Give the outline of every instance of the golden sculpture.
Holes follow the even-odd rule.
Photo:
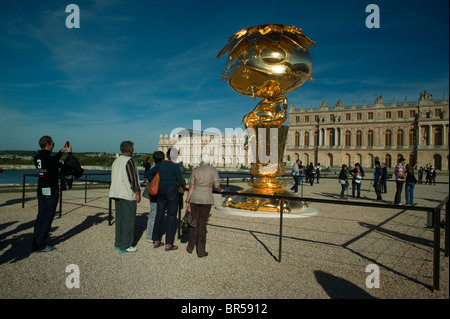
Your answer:
[[[256,158],[251,166],[250,173],[258,177],[257,181],[249,184],[252,188],[244,192],[253,194],[293,196],[283,188],[287,184],[277,178],[284,174],[283,158],[288,129],[283,123],[287,120],[287,98],[281,95],[292,92],[298,88],[307,80],[312,80],[312,64],[309,52],[310,46],[316,44],[297,27],[277,24],[265,24],[256,26],[242,30],[230,37],[228,42],[218,54],[216,59],[229,52],[221,80],[226,80],[232,89],[241,94],[248,95],[254,98],[262,98],[253,111],[243,117],[242,122],[248,131],[248,143],[245,147],[251,147],[252,153]],[[227,197],[223,205],[234,208],[263,211],[280,211],[280,202],[267,198],[244,196]],[[284,208],[288,213],[294,209],[305,207],[306,204],[299,201],[288,201]],[[276,158],[266,159],[268,150],[277,152]]]

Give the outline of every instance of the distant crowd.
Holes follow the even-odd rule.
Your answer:
[[[409,206],[414,205],[414,186],[417,184],[423,184],[436,185],[437,168],[427,164],[425,167],[420,167],[417,172],[417,179],[414,173],[418,165],[405,164],[405,158],[400,158],[395,168],[393,177],[395,181],[396,187],[393,203],[396,205],[401,205],[401,196],[404,187],[405,191],[405,201],[404,205]],[[342,165],[338,180],[340,185],[340,191],[339,198],[343,199],[347,198],[345,194],[349,187],[351,182],[351,197],[354,199],[360,199],[362,181],[365,175],[364,171],[360,163],[355,163],[354,167],[350,170],[346,163]],[[319,183],[322,170],[320,163],[313,165],[313,163],[303,166],[302,161],[298,159],[293,165],[291,174],[294,180],[294,184],[290,189],[294,194],[298,194],[298,190],[303,181],[313,187],[314,182]],[[376,198],[375,200],[379,202],[383,201],[382,194],[387,194],[387,180],[393,176],[388,174],[386,164],[379,161],[375,161],[375,167],[371,184],[375,190]]]

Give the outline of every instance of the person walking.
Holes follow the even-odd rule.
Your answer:
[[[164,215],[166,212],[165,246],[165,250],[169,251],[178,249],[178,246],[174,245],[174,241],[177,225],[177,213],[179,201],[179,197],[178,184],[184,187],[184,182],[179,165],[176,161],[178,154],[178,149],[171,147],[167,153],[167,159],[160,162],[152,168],[149,173],[149,182],[151,182],[159,169],[160,181],[157,204],[157,210],[152,237],[155,249],[165,244],[161,240],[164,231],[163,226]]]
[[[311,162],[308,168],[309,182],[311,187],[312,185],[313,187],[315,175],[315,168],[312,162]]]
[[[316,175],[316,183],[319,184],[320,176],[322,168],[320,164],[321,163],[318,163],[315,169]]]
[[[348,186],[349,185],[347,179],[348,177],[347,172],[348,168],[346,164],[343,164],[339,176],[339,182],[341,186],[341,190],[340,197],[341,199],[345,199],[346,198],[344,194]]]
[[[213,188],[220,192],[225,191],[220,186],[218,171],[214,167],[210,166],[211,159],[209,154],[203,153],[200,160],[200,166],[192,170],[190,177],[190,184],[186,200],[186,209],[191,212],[192,216],[196,221],[196,227],[190,227],[189,241],[186,249],[188,253],[192,253],[195,247],[196,247],[197,256],[201,258],[207,256],[206,247],[207,222],[209,218],[212,205],[214,204],[214,199],[212,193]]]
[[[39,174],[37,191],[38,203],[38,213],[35,221],[32,244],[32,251],[40,253],[45,252],[50,252],[56,248],[47,244],[48,237],[57,207],[59,196],[59,192],[58,177],[60,173],[60,169],[63,167],[63,163],[60,159],[65,151],[72,152],[72,147],[69,142],[66,142],[59,152],[55,155],[51,156],[55,144],[53,140],[50,136],[42,136],[39,141],[39,145],[41,149],[34,157],[34,164]]]
[[[396,187],[396,191],[394,199],[394,205],[400,205],[401,203],[401,195],[403,188],[403,186],[405,181],[404,170],[404,166],[405,160],[402,156],[402,158],[400,158],[398,163],[395,168],[394,175],[395,173]]]
[[[376,201],[379,202],[383,201],[382,200],[382,195],[381,197],[382,190],[383,174],[383,169],[380,165],[380,161],[376,160],[375,162],[375,166],[374,179],[373,186],[375,190],[377,197]]]
[[[303,168],[301,164],[302,162],[298,159],[297,159],[293,166],[292,173],[291,173],[293,177],[294,181],[294,185],[290,190],[294,192],[296,194],[298,194],[298,187],[301,182],[302,177],[303,173]]]
[[[423,180],[423,171],[424,171],[423,167],[420,167],[418,171],[418,182],[416,183],[421,184],[422,184]]]
[[[123,141],[120,146],[121,155],[113,162],[111,172],[111,182],[109,194],[110,198],[114,199],[115,205],[115,240],[114,247],[122,253],[134,252],[137,250],[134,246],[135,222],[137,207],[137,203],[141,202],[141,192],[139,184],[139,176],[137,170],[136,164],[132,156],[134,149],[134,143],[130,141]]]
[[[148,242],[153,242],[152,238],[155,221],[157,210],[157,205],[158,195],[150,195],[148,191],[148,187],[151,182],[148,182],[145,190],[143,196],[149,199],[150,205],[150,211],[148,217],[147,225],[146,238]],[[144,177],[148,181],[149,177],[150,169],[155,166],[159,164],[165,157],[164,153],[160,151],[156,151],[152,154],[154,165],[149,168],[147,172],[144,173]]]
[[[414,205],[414,189],[415,185],[417,182],[417,180],[414,175],[414,169],[410,164],[406,164],[405,173],[405,190],[406,204],[404,205],[410,206]]]
[[[360,199],[361,182],[364,176],[364,172],[360,164],[356,162],[355,167],[351,172],[352,177],[352,198],[355,198],[355,191],[356,189],[357,193],[356,199]]]
[[[381,166],[382,170],[381,185],[381,189],[383,193],[387,193],[387,182],[388,176],[386,164],[383,162]]]

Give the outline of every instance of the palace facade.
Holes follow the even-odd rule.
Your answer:
[[[445,95],[442,100],[434,100],[431,94],[425,91],[421,93],[418,100],[414,102],[405,101],[397,104],[394,97],[393,103],[385,103],[382,96],[376,97],[374,104],[369,104],[345,106],[343,101],[339,100],[333,108],[325,101],[317,108],[303,108],[297,109],[291,104],[289,110],[289,132],[285,154],[287,161],[292,163],[298,158],[304,163],[320,163],[322,167],[339,168],[343,163],[353,167],[355,163],[360,163],[363,168],[373,167],[375,160],[386,163],[386,167],[395,167],[398,159],[404,157],[407,163],[413,164],[417,163],[419,168],[428,164],[440,169],[449,170],[449,103]]]
[[[371,104],[346,106],[340,99],[333,108],[326,101],[322,102],[319,108],[297,108],[291,104],[288,111],[289,118],[288,123],[289,129],[284,156],[284,160],[289,167],[298,159],[302,160],[303,164],[320,163],[323,168],[339,169],[343,163],[352,166],[359,162],[363,168],[373,168],[375,160],[386,163],[387,168],[394,168],[399,157],[404,157],[408,163],[424,166],[431,165],[441,170],[449,170],[449,103],[445,95],[442,100],[434,100],[431,94],[425,91],[419,95],[419,99],[413,103],[406,99],[399,104],[394,100],[390,103],[385,103],[381,95]],[[160,135],[158,149],[166,153],[169,148],[175,146],[179,151],[178,161],[186,165],[198,165],[201,152],[208,152],[213,158],[213,165],[217,167],[234,168],[246,167],[250,165],[247,152],[244,148],[247,133],[239,129],[225,133],[217,131],[204,132],[192,130],[183,130],[167,135]]]

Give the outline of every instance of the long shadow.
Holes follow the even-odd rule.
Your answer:
[[[107,214],[102,212],[99,212],[92,216],[87,216],[85,220],[63,234],[52,238],[50,238],[49,243],[50,241],[52,245],[56,245],[69,239],[79,234],[87,229],[91,227],[107,220],[108,218]],[[102,215],[106,215],[102,217],[101,218]]]
[[[23,198],[15,198],[17,199],[12,199],[8,200],[0,205],[0,207],[12,205],[17,204],[21,204],[23,200],[21,199]],[[30,201],[32,201],[37,200],[37,196],[33,197],[29,197],[25,198],[25,202]]]
[[[371,263],[375,263],[379,266],[414,283],[422,285],[428,289],[432,290],[432,286],[400,272],[386,265],[381,264],[380,262],[348,247],[351,244],[363,238],[376,229],[382,229],[382,226],[405,212],[405,210],[401,210],[401,211],[388,218],[378,225],[375,226],[365,232],[342,244],[337,244],[326,242],[306,239],[289,236],[282,236],[282,239],[289,239],[304,242],[338,247],[343,248],[360,257],[367,260]],[[264,247],[271,257],[278,261],[278,259],[261,240],[256,237],[255,234],[260,234],[279,237],[279,234],[273,234],[241,228],[207,224],[210,226],[241,231],[248,232]],[[421,240],[420,238],[404,235],[402,240],[408,241],[412,240],[417,243],[427,246],[431,246],[427,240]],[[403,235],[393,231],[390,235]]]
[[[27,222],[18,225],[15,229],[8,232],[2,233],[0,239],[0,251],[4,251],[0,257],[0,265],[4,263],[12,262],[16,262],[22,260],[26,258],[30,255],[32,251],[33,230],[35,220]],[[20,235],[15,235],[30,229],[32,230]],[[52,231],[57,230],[53,226]],[[11,225],[17,222],[11,222],[10,225]],[[10,249],[5,250],[8,246]]]
[[[319,283],[330,298],[335,299],[377,299],[365,291],[352,283],[344,279],[322,271],[314,271],[314,274],[318,283]]]
[[[395,231],[389,230],[380,226],[362,222],[359,222],[360,225],[369,229],[372,231],[374,231],[385,234],[386,235],[397,238],[404,241],[418,244],[429,247],[433,247],[433,241],[431,241],[427,239],[414,236],[412,236]]]

